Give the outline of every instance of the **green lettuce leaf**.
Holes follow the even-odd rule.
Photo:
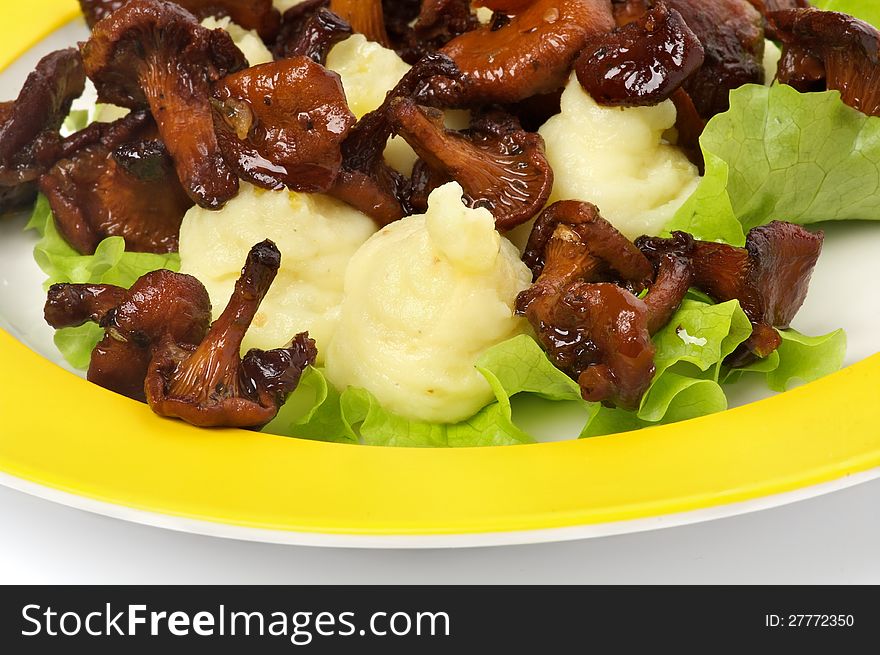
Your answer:
[[[126,252],[124,240],[120,237],[110,237],[101,242],[93,255],[80,255],[66,242],[57,230],[49,203],[45,196],[40,195],[26,229],[34,229],[40,236],[34,250],[34,258],[41,269],[48,277],[45,283],[45,288],[57,283],[111,284],[128,288],[145,273],[159,269],[180,270],[180,260],[176,253],[166,255]],[[103,335],[103,330],[91,323],[77,328],[66,328],[56,332],[55,343],[68,363],[77,368],[87,368],[92,350]]]
[[[675,422],[727,410],[727,400],[719,381],[722,373],[722,361],[751,335],[751,324],[736,300],[716,305],[693,299],[686,299],[674,317],[653,339],[658,352],[655,356],[656,374],[637,412],[600,407],[582,433],[583,438],[628,431],[650,426]]]
[[[581,401],[578,385],[554,366],[531,337],[522,335],[488,350],[477,363],[477,368],[486,378],[497,399],[470,419],[457,424],[438,424],[404,418],[385,410],[367,390],[350,388],[340,394],[328,382],[320,370],[312,369],[305,375],[299,387],[274,421],[263,430],[269,433],[302,438],[383,446],[427,447],[468,447],[530,443],[535,440],[514,424],[511,398],[520,394],[533,394],[552,401]]]
[[[836,91],[803,94],[786,85],[763,86],[747,85],[731,92],[731,109],[710,121],[701,139],[701,146],[706,157],[706,174],[695,192],[676,215],[667,229],[687,231],[702,239],[723,241],[737,245],[744,244],[744,231],[777,219],[805,225],[820,221],[853,219],[880,220],[880,118],[869,117],[845,105]]]
[[[578,385],[554,366],[531,336],[522,335],[492,348],[481,357],[476,366],[493,390],[495,401],[468,420],[450,426],[407,419],[386,411],[368,391],[350,388],[339,394],[318,369],[309,369],[296,392],[265,431],[272,434],[334,442],[403,447],[472,447],[533,443],[535,438],[516,423],[513,399],[531,395],[552,403],[580,405],[585,422],[580,436],[590,437],[676,422],[725,410],[728,405],[721,383],[746,374],[763,373],[771,388],[782,390],[795,380],[809,381],[838,369],[842,363],[846,339],[841,331],[819,338],[804,337],[793,331],[783,332],[783,344],[778,353],[743,372],[726,372],[721,362],[751,335],[751,325],[737,301],[714,305],[696,296],[687,299],[669,324],[655,336],[657,373],[637,412],[607,408],[582,401]]]
[[[782,342],[778,350],[765,360],[761,360],[746,368],[728,371],[724,375],[725,382],[734,382],[752,373],[765,374],[768,387],[774,391],[783,392],[798,384],[808,383],[835,372],[841,368],[845,360],[847,341],[845,331],[839,330],[820,337],[805,336],[794,330],[780,330]]]

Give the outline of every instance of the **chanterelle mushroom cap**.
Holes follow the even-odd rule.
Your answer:
[[[498,229],[504,231],[512,229],[534,217],[546,203],[552,190],[553,174],[544,152],[543,140],[539,135],[523,131],[515,118],[500,111],[490,112],[478,118],[467,132],[460,133],[445,129],[442,112],[420,107],[410,98],[399,98],[391,105],[390,112],[395,131],[405,139],[428,166],[440,175],[436,184],[454,180],[461,185],[471,206],[485,207],[494,215]]]
[[[324,65],[331,49],[337,44],[349,37],[353,32],[351,25],[339,16],[328,9],[329,0],[307,0],[287,10],[283,15],[281,31],[273,50],[276,59],[282,59],[305,55],[317,63]]]
[[[681,14],[689,27],[701,42],[705,52],[704,62],[700,69],[688,79],[684,86],[702,117],[707,119],[729,109],[729,91],[749,83],[762,84],[765,77],[763,59],[765,45],[762,15],[746,0],[665,0],[667,5]]]
[[[39,181],[40,189],[49,201],[59,231],[68,243],[82,254],[92,254],[102,239],[111,236],[123,236],[128,251],[165,253],[177,251],[179,230],[184,214],[193,204],[178,181],[172,162],[164,145],[158,140],[158,132],[154,122],[146,111],[134,112],[112,124],[95,123],[89,131],[100,132],[96,142],[87,144],[57,162]]]
[[[470,0],[425,0],[422,4],[418,18],[413,25],[412,34],[412,48],[421,51],[422,55],[437,51],[453,39],[463,34],[478,28],[480,24],[476,16],[472,11]]]
[[[764,44],[763,17],[748,0],[663,0],[668,7],[679,12],[703,46],[705,55],[702,67],[688,79],[684,87],[702,117],[707,120],[716,114],[727,110],[729,106],[729,91],[748,83],[763,84],[765,75],[763,64]],[[613,0],[616,20],[620,26],[640,19],[659,0]]]
[[[803,92],[830,89],[840,91],[844,103],[868,115],[880,116],[880,32],[869,24],[842,13],[821,11],[816,9],[791,9],[770,13],[769,18],[783,44],[783,56],[778,67],[778,79],[780,83],[788,84]]]
[[[770,224],[752,229],[747,236],[745,248],[710,242],[696,241],[685,233],[675,233],[671,239],[643,237],[636,244],[653,262],[670,253],[687,258],[693,265],[694,285],[718,301],[738,300],[754,327],[753,335],[727,363],[731,365],[744,365],[770,354],[780,345],[780,337],[773,328],[787,328],[804,302],[812,274],[821,252],[824,236],[822,232],[812,233],[794,224],[776,221]]]
[[[253,67],[228,76],[215,85],[214,94],[216,133],[226,159],[240,177],[264,188],[278,190],[284,187],[301,192],[320,192],[328,190],[334,183],[342,163],[341,145],[356,121],[348,107],[339,75],[303,56]]]
[[[198,344],[203,340],[211,321],[211,303],[204,286],[193,277],[161,269],[142,276],[129,290],[110,285],[57,284],[49,289],[44,318],[54,328],[74,327],[90,321],[95,322],[105,329],[105,336],[92,353],[88,376],[89,381],[115,392],[145,403],[144,382],[153,349],[165,336],[177,343]]]
[[[95,25],[91,38],[81,46],[86,72],[97,88],[100,100],[132,109],[149,107],[158,124],[160,133],[174,161],[179,178],[190,197],[202,207],[216,210],[237,194],[239,186],[237,178],[224,159],[215,134],[210,100],[211,84],[228,74],[246,68],[248,62],[224,30],[204,29],[191,14],[175,4],[158,0],[133,0]]]
[[[317,356],[316,344],[305,334],[296,335],[288,347],[266,352],[252,349],[242,360],[240,353],[242,340],[280,267],[281,255],[276,245],[270,241],[263,241],[252,249],[227,307],[200,344],[193,346],[178,343],[167,337],[154,351],[145,383],[147,400],[153,410],[161,416],[179,418],[199,427],[227,427],[260,428],[272,420],[289,394],[295,389],[305,368],[314,363]]]
[[[17,99],[13,102],[0,104],[0,212],[4,209],[4,197],[8,207],[23,201],[35,194],[34,181],[57,160],[63,150],[59,130],[74,100],[82,94],[85,86],[85,75],[79,53],[73,48],[52,53],[43,58],[27,79]]]
[[[398,98],[426,98],[429,94],[432,81],[444,78],[451,86],[459,75],[458,69],[449,57],[437,52],[420,60],[398,83],[387,95],[382,105],[360,119],[342,145],[343,165],[335,184],[329,193],[373,218],[380,228],[409,214],[408,198],[409,192],[407,181],[384,161],[384,152],[393,131],[390,109]]]
[[[277,35],[280,22],[280,12],[274,8],[272,0],[175,0],[173,1],[201,19],[211,16],[221,17],[228,16],[237,24],[249,30],[257,30],[263,39],[271,42]],[[91,27],[129,2],[131,0],[78,0],[87,23]]]
[[[609,33],[591,36],[575,66],[580,83],[596,102],[606,105],[619,106],[654,105],[666,100],[704,63],[704,51],[703,46],[678,12],[659,1],[656,6],[638,19]]]
[[[769,39],[778,40],[778,35],[774,27],[768,19],[772,12],[788,9],[801,8],[806,8],[810,6],[809,0],[748,0],[765,18],[765,36]]]
[[[557,367],[578,381],[585,400],[628,409],[636,409],[654,377],[654,347],[650,336],[668,322],[687,292],[691,277],[689,263],[680,258],[670,257],[659,266],[656,276],[647,258],[624,236],[600,216],[594,205],[564,200],[549,207],[536,221],[526,253],[526,262],[531,264],[537,278],[534,285],[518,296],[516,310],[530,321],[541,344]],[[649,291],[642,300],[631,292],[646,286]]]
[[[536,0],[501,27],[485,26],[459,36],[445,46],[441,51],[451,57],[462,72],[464,85],[451,87],[439,80],[434,89],[437,99],[446,106],[470,106],[514,103],[535,95],[553,92],[563,86],[574,61],[585,45],[589,35],[611,31],[615,25],[609,0]]]

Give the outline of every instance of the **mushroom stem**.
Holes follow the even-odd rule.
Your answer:
[[[176,169],[182,185],[197,204],[208,209],[218,209],[238,193],[239,185],[237,176],[232,172],[223,157],[213,126],[213,116],[209,99],[211,91],[207,82],[194,76],[186,77],[179,74],[173,61],[173,54],[157,52],[139,74],[139,81],[163,139],[176,165]]]
[[[574,201],[560,201],[547,208],[538,218],[529,239],[523,259],[537,277],[541,275],[547,259],[548,245],[554,235],[558,225],[568,225],[579,237],[592,256],[608,265],[627,282],[641,289],[653,277],[653,269],[647,257],[629,240],[600,215],[597,207],[589,203]]]
[[[652,336],[669,323],[685,297],[693,281],[693,269],[688,259],[672,254],[667,254],[661,258],[658,268],[656,279],[643,300],[647,308],[648,326],[649,332]]]
[[[275,245],[269,241],[264,241],[252,249],[228,305],[220,317],[211,327],[206,337],[189,358],[179,366],[168,386],[167,393],[169,398],[182,399],[200,404],[206,403],[212,395],[239,396],[239,380],[240,352],[242,341],[275,277],[280,266],[280,253]]]
[[[331,0],[330,9],[345,20],[350,23],[355,32],[362,34],[370,40],[378,43],[386,47],[390,47],[390,42],[385,28],[384,15],[381,0]]]
[[[128,293],[126,289],[112,285],[98,284],[55,284],[49,289],[44,311],[45,320],[52,328],[59,329],[80,326],[90,321],[101,325],[108,313],[120,305]]]

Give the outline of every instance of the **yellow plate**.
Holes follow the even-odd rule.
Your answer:
[[[294,534],[376,537],[387,536],[427,537],[535,531],[651,518],[752,500],[799,489],[880,467],[880,431],[876,409],[880,377],[880,356],[873,357],[828,378],[777,397],[703,419],[611,437],[518,447],[452,450],[415,450],[359,447],[310,442],[234,430],[204,431],[155,417],[147,407],[115,395],[67,373],[0,330],[0,474],[85,498],[152,513],[240,528],[256,528]],[[0,25],[0,68],[76,14],[74,0],[34,0],[5,7]]]

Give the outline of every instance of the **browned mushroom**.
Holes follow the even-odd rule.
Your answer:
[[[707,120],[716,114],[727,110],[729,106],[729,91],[748,83],[764,83],[763,57],[764,51],[764,39],[763,18],[748,0],[663,0],[668,7],[679,12],[704,48],[705,57],[702,67],[688,79],[684,86],[700,115]],[[616,21],[621,25],[640,20],[648,10],[656,4],[656,0],[613,0]]]
[[[228,16],[237,24],[249,30],[257,30],[263,39],[271,42],[277,35],[280,22],[280,13],[274,8],[272,0],[172,0],[201,19],[211,16],[220,17]],[[78,0],[87,23],[91,27],[129,2],[131,0]]]
[[[439,80],[433,90],[439,102],[446,106],[471,106],[515,103],[535,95],[553,92],[563,86],[575,59],[584,47],[590,35],[608,32],[615,27],[609,0],[536,0],[504,24],[482,26],[453,40],[440,51],[451,57],[462,71],[464,84],[451,88]]]
[[[161,270],[145,274],[128,290],[110,285],[57,284],[50,288],[45,310],[46,321],[54,328],[76,327],[90,321],[95,322],[105,329],[105,337],[93,350],[88,375],[88,380],[115,392],[145,403],[144,383],[153,348],[167,335],[175,342],[195,345],[201,342],[208,331],[211,319],[211,303],[203,285],[191,276]]]
[[[805,300],[812,274],[822,249],[823,232],[812,233],[797,225],[777,221],[752,229],[747,236],[745,249],[718,243],[695,241],[687,234],[675,233],[672,239],[642,237],[637,244],[648,257],[656,262],[663,256],[671,253],[690,259],[694,272],[694,285],[719,302],[737,299],[754,326],[753,335],[727,363],[736,366],[748,364],[756,357],[765,358],[780,345],[780,337],[773,328],[787,328]]]
[[[654,347],[650,336],[665,325],[679,306],[689,287],[692,273],[688,259],[671,255],[658,265],[656,277],[649,261],[634,245],[601,217],[593,204],[564,201],[551,206],[537,219],[524,258],[536,274],[536,283],[517,298],[517,312],[527,317],[535,330],[540,342],[556,366],[577,380],[585,400],[628,409],[636,409],[654,377]],[[640,300],[633,292],[647,287],[649,292]],[[624,288],[615,282],[625,283],[630,288]]]
[[[214,96],[216,134],[226,160],[240,177],[264,188],[277,190],[285,187],[300,192],[321,192],[331,188],[338,174],[342,163],[341,145],[356,121],[348,106],[339,76],[304,56],[300,56],[254,67],[228,76],[215,85]]]
[[[75,48],[52,53],[43,58],[27,79],[16,101],[0,104],[0,212],[25,204],[35,196],[37,178],[53,164],[62,153],[62,141],[59,130],[73,102],[84,91],[85,77],[81,60]]]
[[[81,46],[86,72],[95,84],[101,101],[135,109],[149,107],[157,122],[162,139],[174,160],[179,179],[192,199],[203,208],[218,209],[238,193],[238,179],[224,160],[215,134],[210,99],[210,85],[224,76],[247,67],[246,59],[224,30],[209,30],[201,27],[193,16],[177,5],[159,0],[133,0],[95,25],[91,38]]]
[[[470,0],[426,0],[422,3],[419,16],[413,27],[413,33],[425,53],[433,52],[443,47],[453,39],[478,27],[479,23],[471,8]]]
[[[773,24],[768,20],[770,13],[786,9],[803,8],[807,8],[811,4],[806,0],[749,0],[750,3],[761,13],[765,20],[765,36],[770,39],[778,40],[778,35]]]
[[[329,52],[335,45],[349,37],[353,32],[351,25],[327,8],[330,0],[307,0],[288,9],[283,16],[281,32],[274,48],[275,59],[281,59],[299,56],[306,56],[320,64],[325,64]]]
[[[463,187],[468,205],[487,208],[494,216],[498,230],[509,230],[533,218],[547,202],[553,185],[553,173],[545,156],[543,139],[537,134],[524,132],[515,118],[500,111],[487,112],[472,122],[470,130],[460,133],[445,129],[443,112],[420,107],[410,98],[399,98],[391,105],[390,114],[395,131],[409,143],[420,157],[437,175],[421,192],[430,193],[432,185],[455,179]],[[423,211],[427,208],[414,204],[413,209]]]
[[[386,31],[393,48],[403,60],[410,64],[414,64],[426,54],[414,34],[413,25],[417,20],[421,10],[421,0],[382,0]]]
[[[704,55],[703,46],[676,10],[670,9],[661,1],[652,9],[636,20],[611,32],[592,36],[576,63],[577,77],[584,88],[599,104],[615,106],[655,105],[670,98],[692,74],[703,65]]]
[[[85,146],[60,161],[40,178],[40,189],[49,201],[59,232],[72,247],[82,254],[91,254],[105,237],[122,236],[129,251],[166,253],[177,251],[179,230],[184,214],[193,204],[179,183],[167,150],[158,138],[158,132],[154,122],[146,111],[132,113],[112,124],[95,124],[91,131],[99,133],[97,142]]]
[[[472,9],[472,3],[468,0],[426,0],[422,3],[418,0],[384,0],[383,5],[386,28],[392,46],[401,58],[412,65],[425,56],[436,52],[457,36],[479,27],[479,21]]]
[[[315,361],[317,354],[315,343],[305,334],[297,335],[288,347],[270,351],[251,350],[242,360],[240,353],[242,340],[280,267],[281,254],[273,242],[266,241],[255,246],[250,252],[227,308],[198,345],[178,341],[168,334],[155,349],[145,383],[147,400],[153,410],[161,416],[179,418],[199,427],[233,427],[260,428],[272,420],[289,394],[296,388],[304,370]]]
[[[783,56],[778,69],[779,83],[788,84],[803,92],[830,89],[839,91],[844,103],[868,115],[880,116],[880,75],[880,32],[871,25],[845,14],[809,9],[792,9],[771,13],[770,20],[783,44]]]
[[[513,15],[525,9],[530,5],[534,3],[534,0],[477,0],[472,4],[476,7],[485,7],[491,9],[496,12],[501,12],[509,15]]]
[[[683,16],[688,26],[696,35],[704,47],[705,57],[703,65],[684,85],[701,116],[706,119],[729,109],[729,91],[749,83],[762,84],[765,78],[763,59],[765,45],[762,15],[746,0],[666,0],[667,4]]]
[[[386,31],[382,4],[381,0],[331,0],[330,9],[350,24],[355,32],[363,35],[368,39],[387,47],[391,45]]]
[[[523,255],[523,260],[537,278],[542,274],[546,263],[545,258],[549,243],[558,226],[565,225],[578,235],[578,241],[588,245],[592,258],[589,262],[589,268],[578,274],[597,281],[607,266],[612,266],[614,277],[628,283],[635,289],[643,289],[653,276],[652,265],[641,251],[600,215],[599,210],[591,203],[571,201],[559,201],[547,208],[536,220]]]
[[[378,109],[363,116],[342,145],[343,159],[342,169],[330,193],[370,216],[382,227],[411,213],[409,205],[409,186],[405,178],[386,163],[383,156],[388,141],[393,131],[389,109],[398,98],[423,98],[428,95],[431,82],[438,79],[445,79],[451,86],[459,75],[458,67],[446,56],[436,52],[420,60],[387,95],[385,101]]]

